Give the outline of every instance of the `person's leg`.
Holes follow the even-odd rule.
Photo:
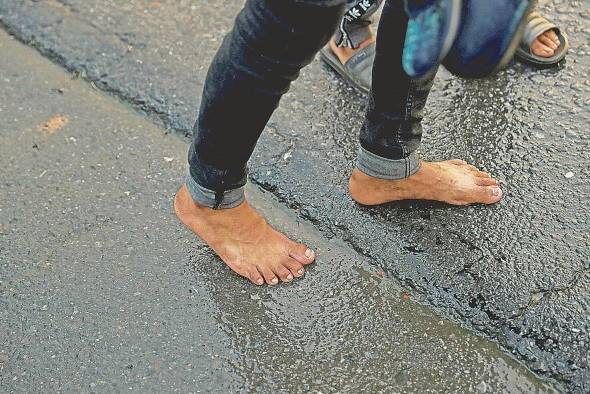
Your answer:
[[[205,85],[199,114],[194,131],[194,138],[189,154],[190,171],[185,184],[179,191],[175,199],[175,209],[180,220],[210,245],[232,270],[258,284],[276,284],[280,280],[289,281],[304,274],[303,265],[313,262],[315,254],[303,245],[294,242],[272,229],[256,211],[245,201],[243,188],[246,182],[246,164],[263,129],[282,96],[289,88],[290,82],[297,78],[300,69],[311,61],[316,53],[330,38],[344,10],[343,5],[336,0],[316,1],[290,0],[248,0],[236,20],[232,31],[226,36],[210,67]]]
[[[352,197],[361,204],[370,205],[405,199],[424,199],[441,201],[458,205],[474,203],[495,203],[501,199],[501,191],[496,180],[459,159],[434,163],[422,162],[418,153],[422,131],[421,124],[422,114],[433,80],[420,82],[410,79],[402,69],[401,59],[408,18],[404,12],[402,2],[393,0],[386,0],[378,30],[376,54],[373,69],[373,82],[366,117],[360,133],[360,148],[358,162],[349,182],[349,189]]]

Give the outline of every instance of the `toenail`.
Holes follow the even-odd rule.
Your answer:
[[[496,187],[495,186],[492,190],[493,197],[494,196],[501,196],[502,194],[502,190],[500,188]]]
[[[305,252],[305,257],[309,259],[313,257],[314,256],[314,252],[310,249],[308,248]]]
[[[293,278],[292,274],[288,274],[286,279],[288,280],[286,281],[291,281]]]
[[[297,271],[297,272],[299,275],[303,275],[304,273],[304,269],[302,268]]]
[[[276,277],[271,280],[271,284],[276,285],[278,283],[278,279]]]
[[[264,281],[262,280],[264,279],[260,278],[256,280],[256,282],[258,285],[262,285]]]

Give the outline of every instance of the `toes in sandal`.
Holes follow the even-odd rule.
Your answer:
[[[372,67],[375,55],[375,43],[371,43],[357,52],[343,65],[338,58],[333,52],[329,46],[329,44],[320,50],[320,57],[332,68],[353,86],[362,92],[366,93],[370,90],[372,75]]]
[[[523,37],[519,46],[515,54],[518,59],[528,63],[534,64],[540,66],[549,66],[557,64],[564,59],[569,47],[569,41],[567,35],[561,31],[556,25],[542,16],[537,12],[531,12],[528,16]],[[537,38],[544,33],[551,30],[554,30],[560,41],[560,45],[555,51],[554,55],[550,57],[544,57],[535,55],[532,51],[532,45]]]

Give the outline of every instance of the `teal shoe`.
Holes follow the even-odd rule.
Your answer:
[[[521,41],[532,1],[526,0],[463,0],[461,23],[458,34],[451,49],[443,61],[443,65],[452,73],[458,76],[469,78],[479,78],[488,76],[505,66],[512,58]]]
[[[409,18],[402,57],[402,65],[405,71],[410,77],[418,79],[427,78],[433,74],[452,46],[460,26],[462,0],[404,0],[406,12]]]

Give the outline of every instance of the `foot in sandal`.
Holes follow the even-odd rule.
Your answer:
[[[563,32],[552,22],[535,11],[528,13],[524,34],[519,47],[516,52],[516,58],[522,61],[540,66],[550,66],[558,63],[565,58],[569,45],[569,41],[567,35]]]

